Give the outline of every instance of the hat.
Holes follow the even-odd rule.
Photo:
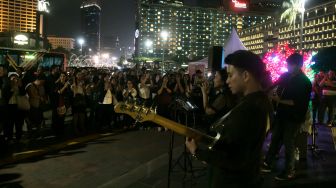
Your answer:
[[[260,78],[266,73],[266,66],[263,62],[260,57],[252,52],[245,50],[239,50],[229,55],[226,60],[225,63],[229,65],[233,65],[235,67],[245,70],[249,72],[257,78],[259,79]]]
[[[19,77],[19,74],[15,72],[9,72],[8,75],[8,77],[16,76]]]

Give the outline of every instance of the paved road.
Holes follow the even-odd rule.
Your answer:
[[[6,166],[0,171],[0,187],[11,186],[15,187],[36,188],[54,188],[65,187],[74,188],[78,187],[82,188],[105,187],[125,187],[140,179],[145,177],[159,167],[167,164],[167,152],[170,139],[170,132],[144,131],[133,131],[117,135],[109,136],[86,143],[71,146],[57,152],[52,153],[17,164]],[[179,137],[176,141],[176,149],[180,148],[178,146],[183,144],[183,138]]]
[[[95,187],[102,188],[121,188],[125,187],[132,188],[163,188],[167,187],[167,171],[168,160],[167,153],[170,136],[170,132],[142,131],[133,131],[120,134],[107,136],[103,138],[94,139],[93,141],[85,142],[78,141],[80,144],[76,144],[77,141],[72,141],[65,143],[68,147],[42,156],[24,161],[17,164],[4,166],[0,171],[0,187],[13,187],[17,188],[21,187],[30,188],[57,188],[61,187],[78,188],[91,188]],[[311,152],[308,153],[308,158],[307,165],[298,170],[298,178],[290,182],[278,182],[274,181],[275,172],[265,176],[265,187],[334,187],[336,184],[336,155],[332,133],[329,128],[321,126],[319,129],[318,145],[324,150],[318,158],[312,156]],[[183,173],[179,171],[172,174],[171,188],[177,188],[184,187],[182,181]],[[201,188],[206,186],[206,177],[202,176],[199,178],[195,178],[193,183],[187,182],[188,186],[185,187]],[[176,151],[174,156],[177,158],[182,151],[182,146],[184,142],[182,137],[177,137],[175,148]],[[280,160],[278,165],[280,169],[284,162]],[[195,160],[193,164],[200,165]],[[279,159],[283,158],[283,154],[281,154]],[[269,143],[269,137],[265,144]],[[180,170],[178,166],[174,170]],[[58,145],[59,148],[64,148]]]

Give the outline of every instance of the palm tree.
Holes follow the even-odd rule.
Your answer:
[[[283,19],[286,19],[286,22],[289,23],[290,26],[293,26],[294,36],[294,42],[295,40],[295,25],[298,14],[300,14],[302,10],[302,4],[303,0],[291,0],[287,1],[284,1],[283,4],[283,8],[287,9],[281,14],[280,20],[282,23]]]

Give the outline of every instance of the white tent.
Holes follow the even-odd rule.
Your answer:
[[[205,58],[194,62],[189,62],[188,65],[197,65],[204,64],[206,69],[207,67],[208,69],[208,57]]]
[[[225,57],[230,54],[233,53],[238,50],[247,50],[247,49],[243,44],[238,35],[235,29],[233,28],[230,36],[226,41],[225,45],[224,46],[224,55]]]
[[[201,70],[204,74],[205,72],[208,68],[208,58],[205,58],[198,61],[192,62],[190,62],[188,64],[188,69],[189,75],[193,75],[196,71],[197,70]]]

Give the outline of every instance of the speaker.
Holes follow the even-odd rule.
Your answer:
[[[224,68],[224,47],[220,46],[213,46],[209,48],[208,65],[208,69],[212,71],[216,71],[221,69]]]

